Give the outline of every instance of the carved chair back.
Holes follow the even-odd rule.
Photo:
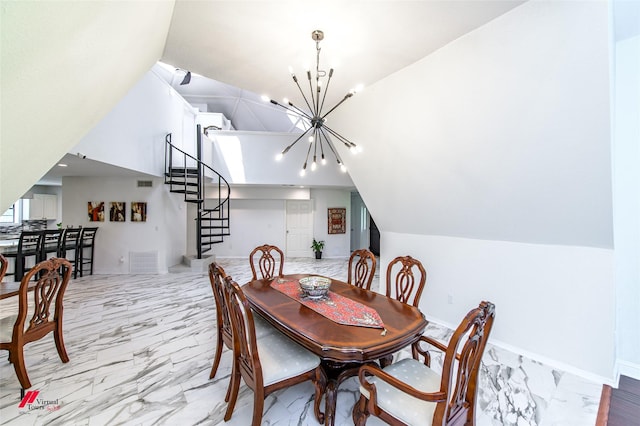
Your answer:
[[[488,338],[490,334],[495,316],[495,307],[491,302],[482,301],[479,306],[468,313],[455,331],[449,342],[445,355],[441,379],[441,391],[448,395],[448,402],[439,403],[434,413],[434,424],[454,424],[456,419],[464,418],[471,422],[475,419],[475,410],[477,395],[477,384],[481,361]]]
[[[209,265],[209,277],[214,297],[216,307],[217,343],[216,352],[210,378],[214,378],[221,359],[222,349],[222,344],[226,345],[229,349],[233,350],[233,340],[232,329],[228,307],[225,300],[224,290],[226,274],[223,268],[214,262]]]
[[[283,275],[284,255],[281,249],[276,246],[267,244],[256,247],[250,254],[249,259],[252,272],[252,279],[269,279]],[[257,275],[259,271],[260,276]]]
[[[353,411],[354,424],[360,426],[366,423],[368,416],[372,414],[393,425],[416,421],[415,412],[429,417],[420,419],[423,424],[443,426],[468,426],[475,425],[475,411],[477,396],[477,384],[481,361],[495,318],[495,308],[492,303],[484,301],[468,313],[457,328],[447,345],[426,336],[421,336],[419,341],[412,346],[414,359],[404,359],[383,369],[375,365],[366,365],[360,368],[359,375],[362,394]],[[431,383],[406,383],[419,376],[427,382],[437,374],[430,370],[430,350],[444,351],[444,362],[439,380]],[[417,401],[413,406],[414,412],[401,411],[398,407],[406,408],[409,395]],[[376,376],[377,383],[368,382],[368,375]],[[420,356],[424,357],[424,368],[419,360]],[[429,391],[417,389],[421,386],[431,389]],[[431,403],[435,403],[435,407],[429,408]],[[424,348],[422,342],[428,343]]]
[[[388,265],[386,277],[386,295],[407,304],[417,307],[426,282],[426,272],[421,262],[409,256],[400,256],[392,260]]]
[[[356,250],[350,256],[348,268],[348,283],[364,289],[370,290],[375,273],[377,261],[374,254],[368,250],[364,249]]]
[[[63,309],[63,297],[71,275],[71,265],[66,259],[52,258],[38,263],[25,274],[20,285],[18,301],[18,311],[12,331],[10,342],[3,338],[0,344],[0,349],[9,350],[9,361],[14,364],[14,369],[23,388],[31,387],[24,362],[23,345],[41,339],[49,333],[54,331],[54,338],[57,350],[61,359],[65,364],[69,359],[64,344],[62,331]],[[29,281],[34,278],[38,279],[32,291],[28,291]],[[28,302],[31,295],[31,303]]]
[[[0,283],[2,282],[6,273],[8,266],[8,261],[1,253],[0,256]]]
[[[227,409],[224,418],[226,422],[231,418],[237,399],[241,378],[254,393],[252,426],[261,426],[265,397],[271,392],[309,380],[313,381],[315,387],[314,410],[317,419],[322,423],[323,415],[319,410],[322,394],[326,384],[326,378],[320,365],[320,358],[278,332],[257,337],[254,321],[254,315],[242,290],[231,277],[225,277],[225,295],[230,314],[234,339],[234,357]],[[262,362],[258,352],[258,342],[260,342],[260,350],[264,355]]]

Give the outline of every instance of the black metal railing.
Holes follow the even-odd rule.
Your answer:
[[[203,253],[211,249],[211,245],[223,242],[225,236],[230,235],[229,209],[230,203],[230,187],[226,179],[211,167],[202,161],[202,133],[201,126],[197,124],[197,144],[195,157],[172,144],[170,132],[165,138],[165,184],[169,185],[170,192],[184,194],[184,201],[197,204],[196,230],[197,258],[201,259]],[[214,186],[217,179],[217,204],[213,206],[207,206],[205,194],[205,182],[208,178]]]

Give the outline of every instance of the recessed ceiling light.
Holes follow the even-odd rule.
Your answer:
[[[58,166],[61,167],[67,167],[67,164],[62,163],[58,163]]]

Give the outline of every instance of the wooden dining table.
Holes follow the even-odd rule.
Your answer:
[[[21,283],[22,282],[2,282],[0,285],[0,300],[18,295]],[[32,291],[35,287],[38,281],[30,281],[28,285],[28,291]]]
[[[328,380],[325,392],[325,411],[319,415],[318,422],[333,426],[335,419],[336,400],[338,386],[345,379],[355,375],[361,365],[379,360],[390,360],[393,354],[417,341],[426,328],[427,322],[419,309],[375,292],[359,288],[336,279],[331,279],[330,291],[364,305],[375,310],[384,324],[384,329],[377,328],[339,324],[271,286],[279,278],[267,280],[255,280],[243,285],[243,291],[253,309],[278,330],[320,357]],[[280,280],[298,280],[309,275],[305,274],[285,275]],[[319,406],[315,411],[319,414]]]

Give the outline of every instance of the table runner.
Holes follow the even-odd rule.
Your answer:
[[[299,286],[299,281],[279,278],[272,281],[271,287],[279,291],[331,320],[340,324],[385,329],[384,325],[379,315],[376,310],[356,301],[330,291],[328,293],[327,298],[319,300],[314,300],[303,297],[302,291]]]

